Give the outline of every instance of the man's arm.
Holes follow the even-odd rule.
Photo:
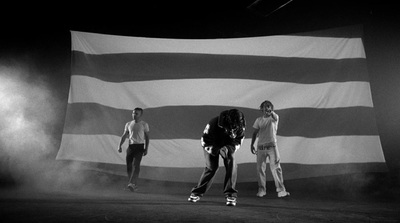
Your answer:
[[[278,113],[277,115],[273,110],[271,113],[271,117],[277,122],[279,119]]]
[[[203,132],[201,139],[201,145],[205,150],[208,153],[212,155],[215,155],[215,151],[216,152],[213,147],[215,143],[215,128],[217,128],[217,120],[219,120],[215,118],[211,120],[210,121],[206,126]]]
[[[259,130],[260,129],[255,129],[255,127],[252,135],[252,136],[250,149],[252,154],[256,154],[256,150],[254,146],[255,141],[257,137]]]
[[[149,137],[149,132],[144,132],[145,140],[145,149],[143,155],[144,156],[146,156],[148,152],[149,140],[150,142]]]
[[[243,128],[239,130],[236,137],[233,141],[234,147],[235,145],[235,150],[239,149],[241,145],[242,144],[245,137],[245,127],[241,127]]]
[[[122,151],[122,146],[129,134],[130,133],[126,130],[128,129],[125,129],[123,135],[121,137],[118,148],[118,152],[121,153]]]
[[[201,143],[202,147],[211,147],[214,145],[215,141],[215,128],[217,128],[217,119],[212,119],[206,126],[203,132],[201,139]]]

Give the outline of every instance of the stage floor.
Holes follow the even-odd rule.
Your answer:
[[[380,222],[400,222],[400,200],[376,195],[361,194],[353,195],[338,193],[303,191],[292,188],[290,198],[277,198],[276,193],[270,192],[266,197],[260,198],[256,197],[256,183],[238,185],[239,192],[238,203],[236,207],[227,207],[222,192],[222,185],[214,184],[204,197],[198,203],[191,203],[187,200],[192,184],[180,184],[144,181],[138,191],[134,193],[123,189],[125,184],[118,181],[95,185],[55,190],[31,189],[33,188],[9,186],[0,188],[0,214],[2,222],[157,222],[292,222]]]

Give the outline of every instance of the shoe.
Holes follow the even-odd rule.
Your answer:
[[[227,197],[226,200],[227,200],[226,203],[227,206],[236,206],[236,204],[237,202],[235,197]]]
[[[278,197],[281,198],[287,197],[290,196],[290,193],[286,191],[282,191],[278,192]]]
[[[188,199],[189,202],[193,202],[194,203],[200,200],[200,196],[193,194],[192,193]]]
[[[266,193],[261,191],[260,191],[255,195],[258,197],[262,197],[266,196]]]
[[[135,184],[129,183],[127,187],[131,192],[134,192],[138,190],[138,188]]]

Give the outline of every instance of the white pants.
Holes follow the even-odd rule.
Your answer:
[[[258,146],[257,151],[257,176],[258,180],[259,192],[266,192],[266,175],[267,157],[269,157],[270,168],[272,175],[273,176],[277,192],[286,191],[283,181],[282,169],[280,163],[281,162],[276,163],[275,160],[276,155],[273,147],[268,147]],[[278,152],[278,147],[277,150]]]

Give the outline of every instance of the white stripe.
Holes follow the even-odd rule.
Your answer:
[[[334,136],[332,137],[314,138],[292,137],[278,137],[278,146],[280,153],[282,163],[315,164],[361,163],[376,162],[384,163],[385,161],[380,142],[379,136]],[[63,134],[60,149],[56,159],[61,160],[73,160],[120,164],[125,164],[125,151],[121,153],[116,152],[120,137],[111,135],[83,135]],[[149,152],[147,156],[143,158],[142,163],[143,166],[188,168],[199,167],[204,167],[203,149],[200,144],[200,140],[180,139],[173,139],[169,140],[150,140]],[[243,144],[236,154],[237,163],[252,163],[256,161],[256,157],[250,153],[250,143],[251,139],[245,139]],[[126,148],[127,144],[122,147]]]
[[[120,109],[130,109],[134,107],[150,108],[168,106],[208,105],[241,107],[252,108],[257,108],[260,101],[264,101],[267,98],[274,102],[276,109],[299,107],[322,108],[330,108],[356,106],[360,106],[373,107],[370,90],[370,86],[368,82],[342,82],[344,83],[331,82],[316,84],[302,84],[253,80],[235,79],[190,79],[143,81],[116,83],[106,82],[92,77],[72,75],[71,80],[71,85],[68,103],[96,103]]]
[[[110,35],[73,31],[71,31],[72,45],[72,50],[79,51],[89,54],[135,53],[189,53],[210,54],[233,55],[245,55],[262,56],[285,57],[314,58],[329,59],[358,58],[365,58],[365,54],[363,44],[361,38],[344,38],[322,37],[298,36],[273,36],[242,38],[218,39],[182,39],[148,38]]]
[[[374,136],[335,136],[319,138],[289,137],[282,137],[278,136],[278,144],[282,162],[289,163],[312,164],[326,164],[349,163],[385,162],[384,156],[381,145],[380,139],[378,135]]]

